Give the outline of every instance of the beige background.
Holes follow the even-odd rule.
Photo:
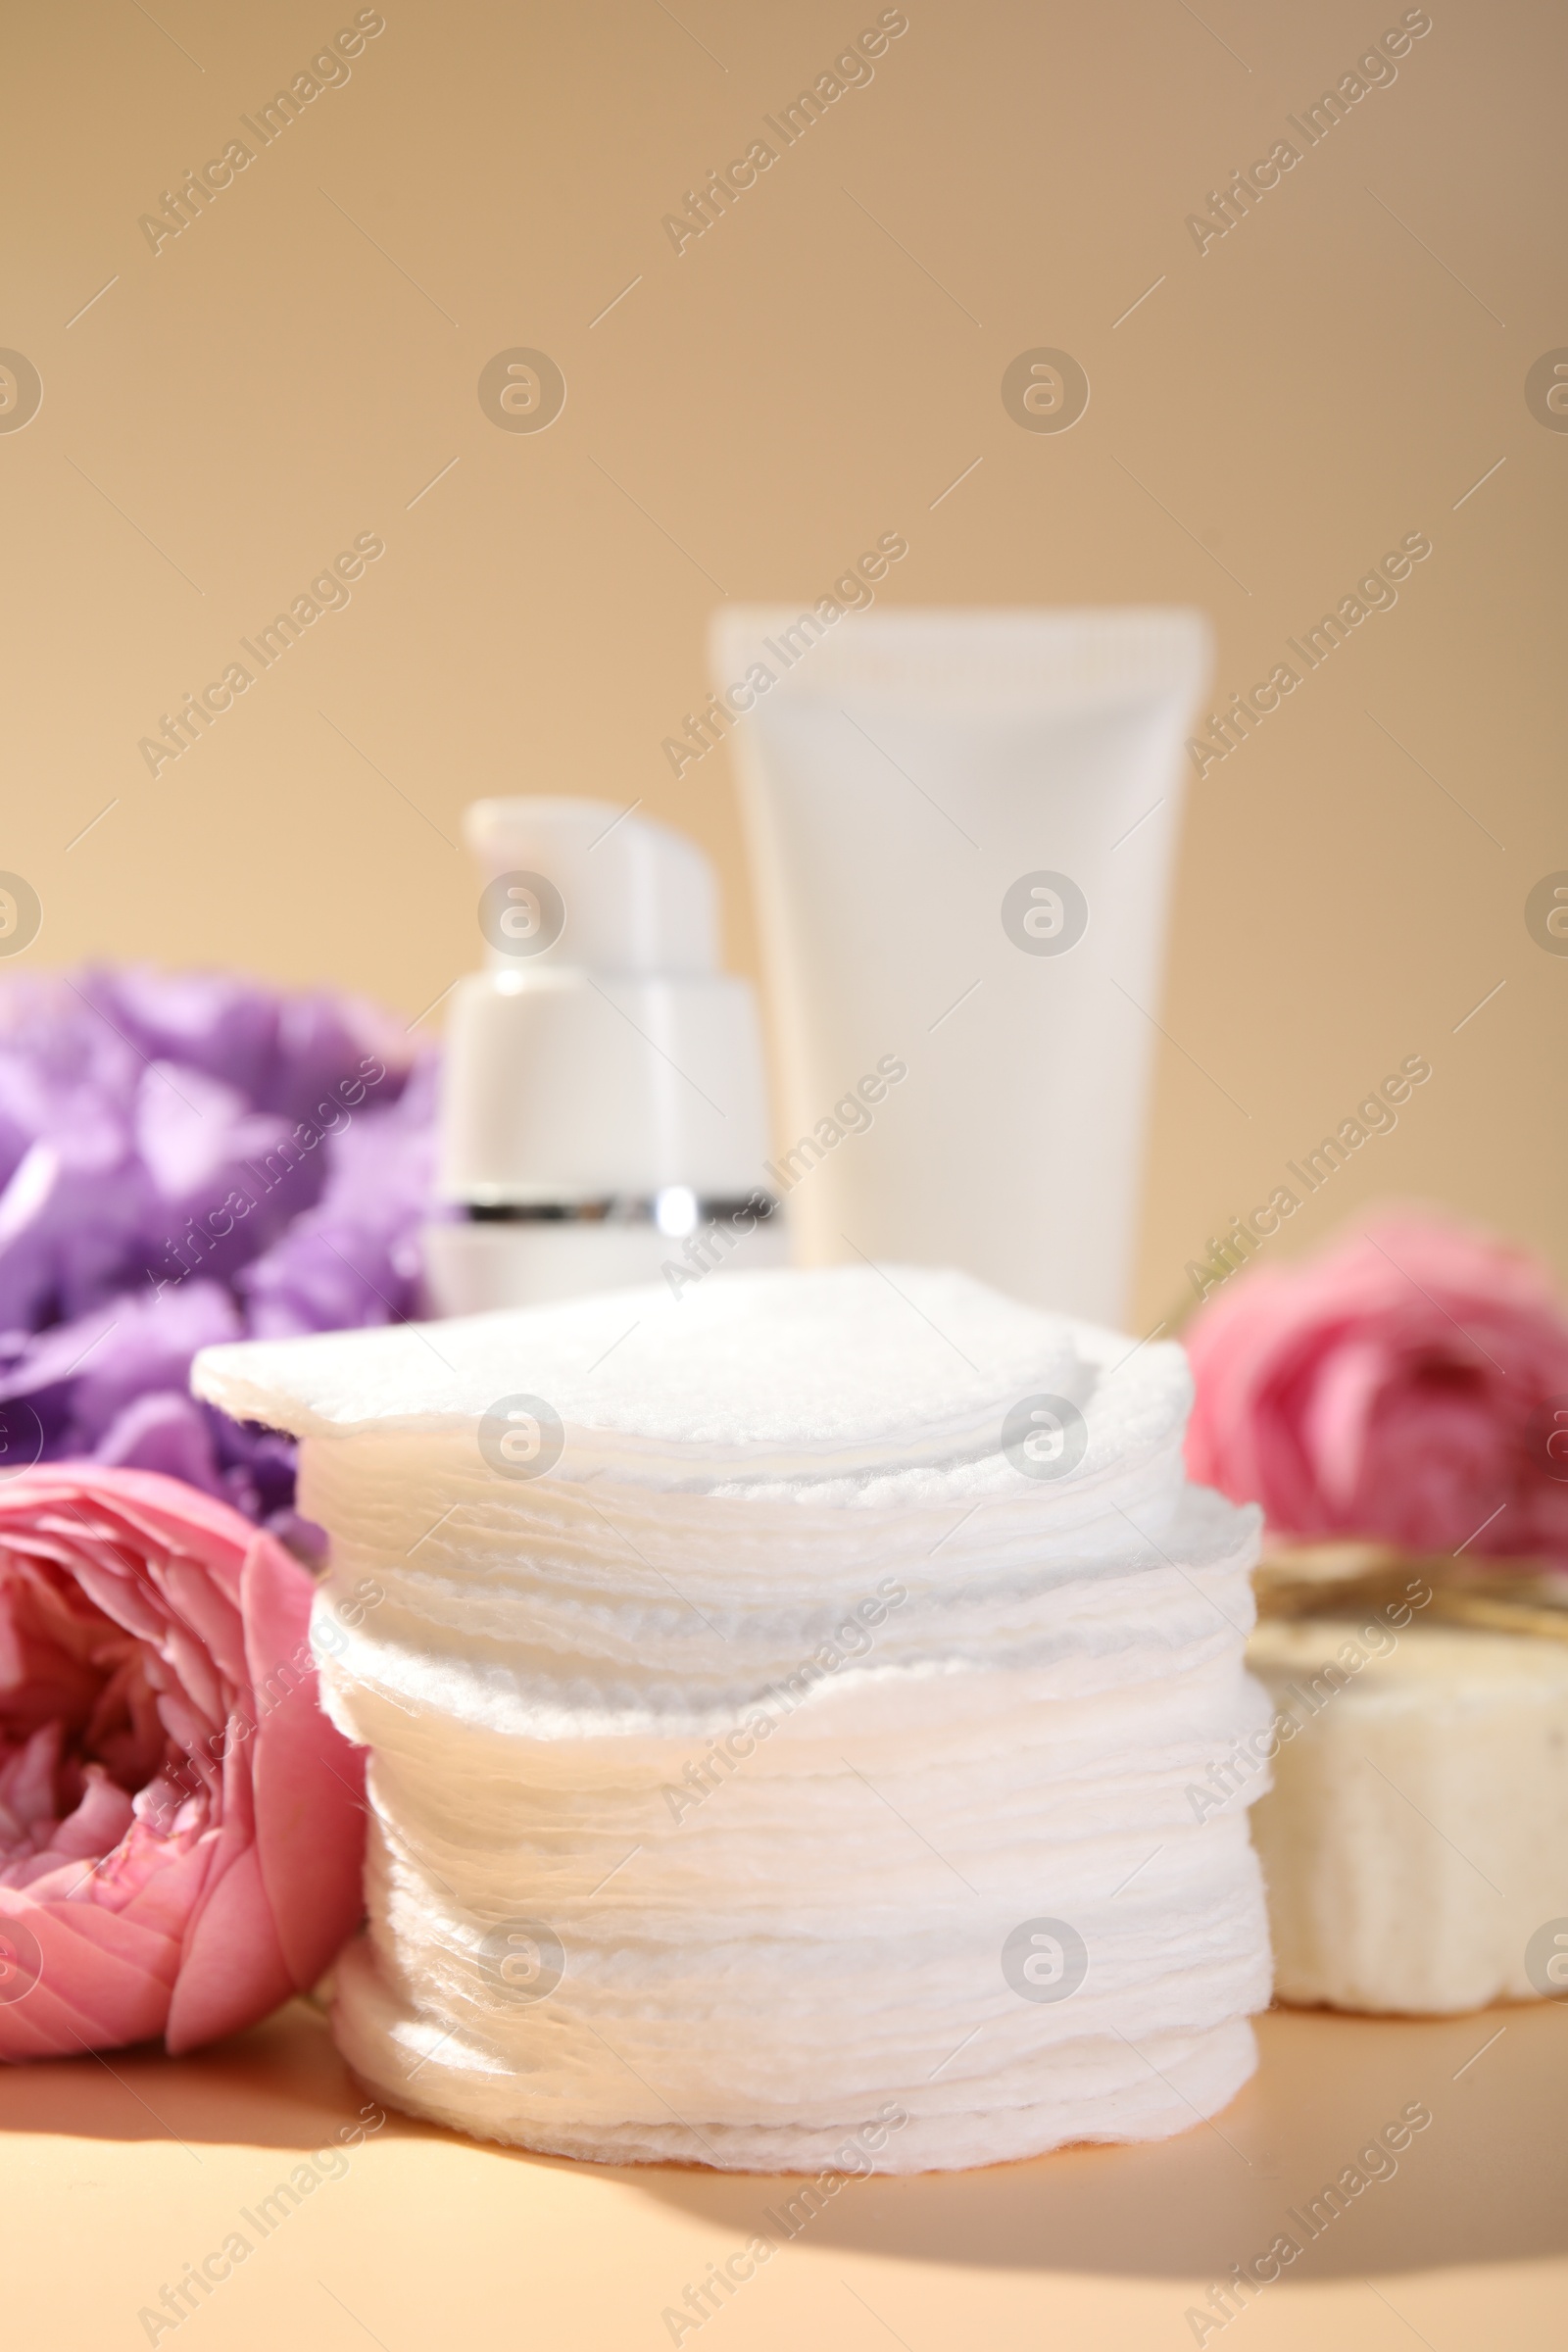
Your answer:
[[[1433,29],[1235,231],[1200,257],[1183,220],[1400,17],[1366,0],[1289,11],[1233,0],[1138,0],[1102,9],[910,0],[908,32],[716,226],[677,257],[660,223],[710,165],[728,162],[878,11],[813,0],[781,10],[711,0],[515,9],[387,0],[385,31],[201,218],[154,256],[137,220],[300,70],[352,8],[107,4],[12,13],[6,80],[7,343],[42,372],[42,411],[0,444],[7,548],[4,856],[45,903],[33,965],[107,953],[361,984],[415,1017],[478,955],[459,811],[478,792],[582,790],[687,826],[721,860],[734,963],[756,969],[727,753],[672,778],[660,744],[705,694],[704,624],[717,599],[812,598],[884,530],[909,539],[885,597],[917,603],[1196,601],[1214,614],[1221,687],[1250,684],[1404,532],[1425,530],[1434,556],[1249,745],[1193,790],[1166,1000],[1138,1303],[1151,1320],[1182,1294],[1182,1264],[1408,1053],[1426,1054],[1435,1078],[1275,1247],[1304,1247],[1368,1194],[1416,1193],[1489,1218],[1568,1260],[1560,1183],[1562,1003],[1568,968],[1526,935],[1526,892],[1568,858],[1560,771],[1560,582],[1568,443],[1526,410],[1526,369],[1568,336],[1560,265],[1564,17],[1548,5],[1433,2]],[[387,554],[179,762],[148,775],[136,743],[362,531]],[[1091,376],[1090,411],[1069,434],[1025,434],[1000,402],[1006,362],[1034,345],[1066,347]],[[569,397],[549,432],[502,432],[475,396],[484,363],[519,344],[554,356]]]

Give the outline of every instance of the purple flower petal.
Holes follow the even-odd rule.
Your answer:
[[[12,975],[0,987],[0,1479],[30,1455],[95,1454],[106,1462],[172,1473],[309,1546],[308,1524],[293,1520],[293,1446],[273,1433],[242,1428],[188,1397],[189,1356],[210,1340],[384,1322],[416,1310],[417,1227],[430,1208],[435,1070],[430,1056],[413,1062],[398,1025],[371,1004],[334,993],[286,994],[232,975],[98,968],[68,975]]]

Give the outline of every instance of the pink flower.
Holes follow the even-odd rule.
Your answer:
[[[223,1503],[164,1475],[68,1462],[38,1465],[0,1485],[0,2058],[17,2059],[121,2045],[159,2035],[175,2054],[251,2024],[318,1977],[361,1915],[362,1760],[319,1712],[307,1630],[313,1580],[279,1544]]]
[[[1191,1475],[1238,1500],[1259,1500],[1272,1529],[1295,1536],[1378,1538],[1412,1550],[1568,1558],[1568,1316],[1545,1268],[1525,1253],[1454,1225],[1396,1216],[1301,1265],[1254,1268],[1203,1306],[1185,1334],[1198,1394],[1186,1450]]]

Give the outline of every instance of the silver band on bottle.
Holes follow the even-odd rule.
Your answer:
[[[587,1199],[537,1201],[472,1200],[456,1204],[460,1218],[475,1223],[652,1225],[671,1239],[681,1239],[708,1225],[749,1216],[756,1222],[771,1217],[778,1205],[778,1199],[760,1188],[747,1196],[706,1196],[684,1186],[668,1186],[650,1196],[615,1194]]]

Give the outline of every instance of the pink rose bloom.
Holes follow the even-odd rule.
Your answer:
[[[161,2035],[175,2054],[251,2024],[317,1980],[361,1916],[362,1760],[319,1712],[307,1630],[313,1581],[289,1553],[224,1503],[164,1475],[65,1461],[39,1465],[0,1485],[0,2058],[20,2059],[118,2046]]]
[[[1409,1216],[1384,1220],[1307,1263],[1251,1269],[1207,1301],[1184,1334],[1198,1392],[1186,1451],[1191,1475],[1237,1500],[1258,1500],[1272,1529],[1291,1536],[1377,1538],[1408,1549],[1568,1559],[1568,1316],[1545,1268],[1527,1254],[1456,1226]]]

